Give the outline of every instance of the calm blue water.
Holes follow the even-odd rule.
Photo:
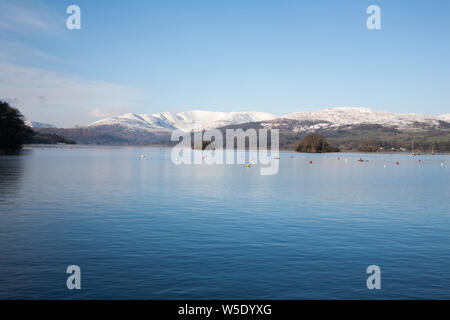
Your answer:
[[[260,176],[258,166],[175,166],[169,159],[170,150],[146,148],[78,148],[72,149],[36,148],[14,156],[0,156],[0,298],[42,298],[61,299],[84,298],[197,299],[311,299],[450,298],[450,156],[367,155],[353,154],[306,155],[286,153],[281,154],[279,174],[272,176]],[[80,265],[82,273],[82,291],[69,291],[66,287],[66,267],[73,264]],[[381,267],[382,290],[368,290],[366,286],[366,267],[373,263]],[[365,163],[356,162],[359,157],[370,159]],[[147,161],[139,158],[141,153],[147,154]]]

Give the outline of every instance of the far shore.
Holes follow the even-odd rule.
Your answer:
[[[125,148],[130,149],[134,148],[141,149],[145,149],[149,148],[156,149],[170,149],[174,146],[160,145],[106,145],[84,144],[24,144],[23,149],[45,148],[58,149],[69,149],[92,148],[111,148],[116,149]],[[343,150],[340,152],[312,153],[298,152],[293,150],[285,149],[280,149],[279,152],[281,153],[304,154],[316,155],[325,154],[332,154],[336,155],[345,154],[405,154],[412,154],[407,151],[392,151],[370,152],[363,152],[355,150]],[[436,155],[449,155],[450,152],[435,152],[434,154],[427,152],[420,153],[413,156]],[[234,149],[237,150],[242,150],[240,149]],[[247,151],[249,149],[244,149]],[[270,152],[270,149],[267,150]]]

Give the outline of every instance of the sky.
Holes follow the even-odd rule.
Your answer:
[[[0,0],[0,98],[20,109],[27,119],[67,127],[88,124],[101,118],[132,112],[138,113],[179,112],[190,110],[231,111],[265,111],[279,116],[294,112],[346,106],[401,113],[423,113],[436,115],[450,113],[450,1],[318,0],[314,1],[260,0],[114,0],[48,0]],[[81,30],[70,30],[66,28],[67,7],[74,4],[81,8]],[[379,5],[381,12],[381,30],[369,30],[366,25],[368,5]]]

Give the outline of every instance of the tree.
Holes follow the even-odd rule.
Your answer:
[[[21,148],[23,144],[29,142],[33,133],[32,129],[25,125],[23,116],[20,111],[12,107],[6,102],[0,100],[0,149],[17,149]]]
[[[331,145],[327,142],[325,138],[320,134],[314,133],[310,133],[302,140],[297,143],[295,150],[298,152],[314,153],[331,152],[340,152],[339,148]]]
[[[376,152],[382,150],[384,150],[383,143],[375,140],[368,140],[361,143],[360,143],[358,147],[358,151],[363,152]]]

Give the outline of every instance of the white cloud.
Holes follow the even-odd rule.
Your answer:
[[[50,25],[46,21],[44,16],[37,13],[30,8],[26,8],[18,6],[17,3],[2,1],[0,3],[0,28],[9,30],[10,31],[18,31],[24,28],[31,29],[48,29]]]
[[[91,116],[99,118],[103,118],[117,116],[122,114],[127,113],[131,110],[127,109],[123,109],[103,108],[96,108],[92,110],[91,109],[90,114]]]
[[[38,1],[21,2],[0,0],[0,31],[5,31],[9,33],[29,34],[36,33],[55,33],[64,29],[65,13],[64,11],[57,13],[43,3]]]
[[[109,114],[125,110],[136,108],[144,102],[145,98],[144,93],[134,88],[117,84],[100,81],[93,81],[70,75],[34,68],[20,66],[9,63],[0,62],[0,99],[11,101],[30,120],[51,123],[55,125],[67,127],[75,125],[82,125],[94,120],[92,116],[97,117],[102,114]]]
[[[74,61],[66,59],[43,52],[21,41],[17,40],[0,40],[0,61],[7,62],[14,64],[20,65],[31,61],[40,63],[41,62],[45,63],[49,62],[54,63],[58,63],[66,65],[70,64],[75,65]]]
[[[0,0],[0,99],[8,101],[20,110],[29,120],[50,123],[59,126],[67,127],[87,124],[101,117],[115,115],[119,113],[128,112],[142,104],[145,99],[143,93],[136,89],[118,84],[101,81],[90,80],[75,76],[31,67],[26,67],[22,65],[35,66],[53,64],[72,65],[76,70],[76,63],[44,52],[21,40],[21,35],[32,36],[55,36],[65,31],[65,10],[56,13],[44,3],[37,1],[17,2]]]

